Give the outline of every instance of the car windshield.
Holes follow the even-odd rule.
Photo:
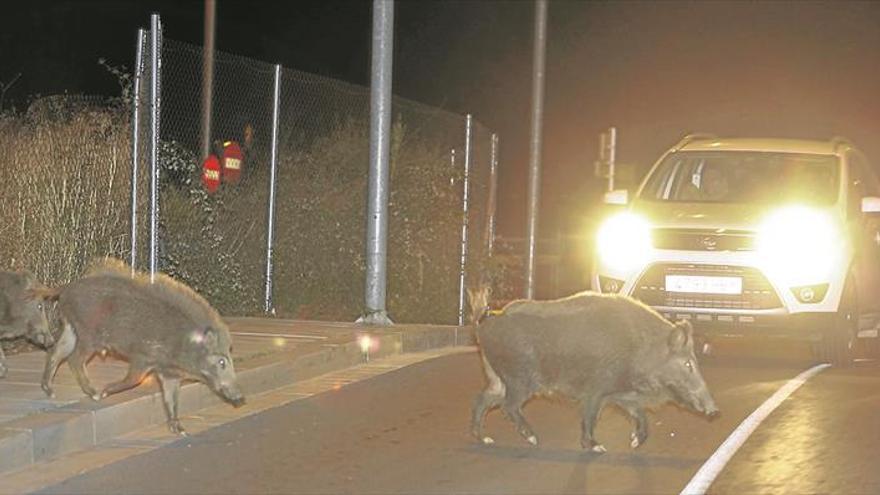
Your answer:
[[[795,201],[821,205],[833,204],[836,200],[838,188],[838,158],[830,155],[740,151],[687,151],[670,153],[650,176],[640,195],[641,199],[653,201],[705,202],[722,203],[773,203]]]

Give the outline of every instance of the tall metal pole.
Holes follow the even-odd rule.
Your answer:
[[[386,314],[386,290],[387,232],[388,216],[387,207],[389,192],[389,145],[391,106],[394,4],[392,0],[373,0],[373,9],[371,99],[370,159],[366,243],[365,312],[358,322],[375,325],[388,325],[393,324]]]
[[[159,173],[158,152],[160,131],[161,75],[161,24],[158,14],[151,14],[151,131],[150,168],[151,172],[150,193],[150,254],[149,265],[151,282],[154,281],[157,268],[158,234],[158,187]]]
[[[528,245],[526,269],[526,299],[533,299],[534,295],[536,255],[536,236],[538,232],[538,214],[540,187],[543,112],[546,38],[547,0],[537,0],[535,6],[533,72],[532,116],[531,121],[530,160],[528,197],[527,238]]]
[[[274,241],[275,217],[276,177],[280,99],[281,65],[275,65],[273,105],[272,132],[270,175],[269,204],[268,208],[267,247],[266,259],[264,312],[274,314],[273,299],[273,247]]]
[[[488,207],[487,240],[486,238],[487,254],[488,258],[492,256],[494,248],[496,225],[497,199],[497,179],[498,157],[498,135],[494,132],[491,136],[490,174]]]
[[[131,225],[130,242],[131,240],[130,261],[132,276],[135,274],[137,265],[137,189],[139,161],[140,133],[140,92],[143,69],[143,50],[145,39],[144,29],[138,29],[132,100],[132,120],[131,124],[132,136],[132,141],[131,155],[132,159],[131,170]]]
[[[210,154],[211,138],[214,65],[215,40],[216,0],[204,0],[204,41],[203,52],[202,99],[201,147],[203,159]]]
[[[609,146],[607,154],[608,160],[608,192],[613,191],[615,186],[615,171],[616,149],[616,127],[610,127],[608,137],[608,146]]]
[[[466,270],[468,251],[469,201],[469,180],[472,149],[472,115],[468,113],[466,117],[465,140],[464,173],[463,190],[462,224],[461,229],[460,269],[459,292],[459,302],[458,325],[462,326],[464,322],[465,298],[466,289],[465,285],[466,277]]]

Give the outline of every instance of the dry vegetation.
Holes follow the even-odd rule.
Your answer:
[[[82,101],[59,98],[45,98],[32,105],[27,114],[0,116],[0,179],[0,252],[4,256],[4,268],[28,268],[46,283],[63,283],[78,275],[91,257],[108,255],[125,256],[128,240],[130,151],[128,122],[120,111],[108,106],[96,106]]]

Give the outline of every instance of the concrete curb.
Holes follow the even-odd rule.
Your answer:
[[[166,421],[160,392],[148,385],[95,402],[85,397],[77,403],[3,423],[0,427],[0,475],[40,462],[89,448],[124,434]],[[246,368],[237,373],[240,386],[246,395],[257,394],[362,363],[364,356],[357,341],[334,346],[311,353],[294,357],[279,352],[248,360]],[[363,331],[370,334],[374,339],[369,358],[376,359],[395,354],[416,352],[445,347],[470,345],[474,343],[473,328],[410,326],[402,325],[389,328],[364,327]],[[187,415],[222,402],[208,387],[200,383],[187,383],[180,390],[179,413],[185,426]]]

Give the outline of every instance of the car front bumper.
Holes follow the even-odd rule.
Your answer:
[[[832,325],[840,302],[845,270],[828,281],[828,289],[821,300],[811,303],[799,302],[791,288],[763,274],[756,268],[759,264],[754,252],[702,252],[671,250],[654,250],[648,263],[638,269],[620,274],[598,265],[592,276],[592,290],[602,291],[601,276],[607,288],[607,279],[620,280],[618,293],[637,297],[651,291],[661,297],[643,301],[672,321],[683,319],[691,321],[696,331],[707,336],[763,336],[815,341],[821,338],[822,332]],[[747,301],[713,301],[714,307],[702,305],[699,297],[663,297],[662,275],[658,277],[657,267],[673,266],[678,273],[688,273],[688,267],[693,267],[693,274],[703,274],[707,268],[746,272],[752,283],[760,285],[762,296],[752,297]],[[713,295],[703,299],[713,299]]]
[[[671,321],[686,320],[691,322],[697,334],[707,337],[762,337],[783,338],[807,341],[817,341],[821,339],[823,332],[833,324],[836,313],[823,312],[790,314],[782,310],[774,311],[742,313],[709,311],[690,308],[653,307],[662,315]]]

